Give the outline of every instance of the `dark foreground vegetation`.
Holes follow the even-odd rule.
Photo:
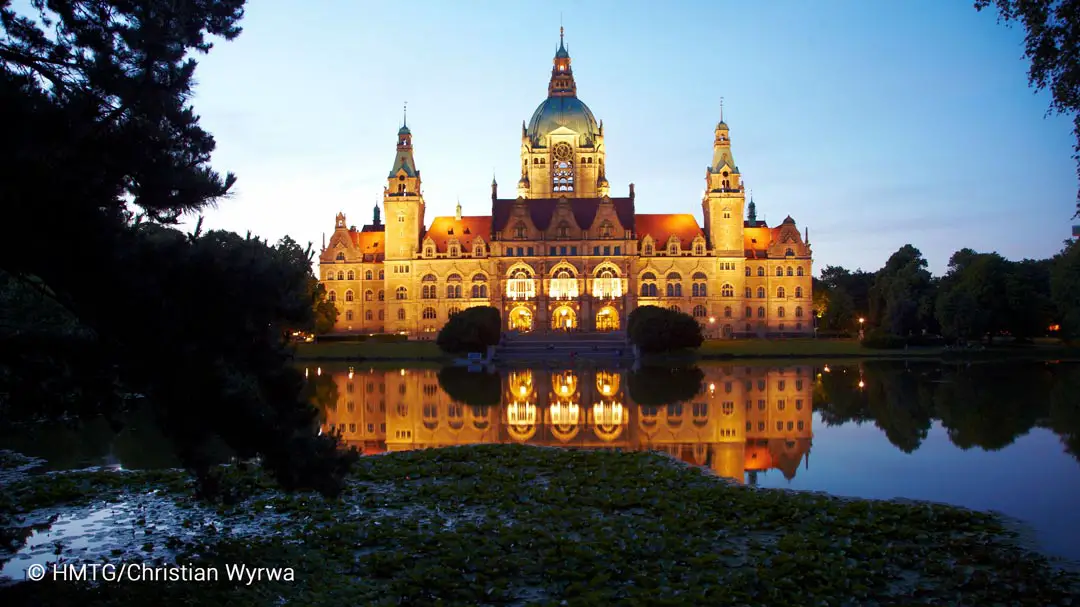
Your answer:
[[[182,473],[131,474],[104,484],[91,473],[69,473],[53,484],[33,477],[15,483],[0,505],[4,515],[57,500],[85,501],[100,493],[122,500],[124,482],[139,492],[154,487],[179,504],[179,516],[194,534],[135,528],[157,542],[149,554],[197,566],[244,562],[251,566],[295,568],[293,582],[88,584],[39,582],[0,589],[0,603],[7,605],[266,604],[459,605],[542,604],[610,605],[621,604],[681,605],[952,604],[1065,605],[1078,589],[1076,577],[1056,570],[1045,559],[1017,545],[1003,522],[992,515],[943,506],[840,499],[821,495],[736,487],[663,456],[648,453],[580,452],[507,445],[462,447],[365,458],[355,467],[338,499],[279,491],[255,469],[226,474],[235,502],[216,507],[217,531],[205,526],[202,505],[192,502]],[[242,530],[271,518],[260,535]]]
[[[297,330],[314,330],[334,319],[310,268],[311,251],[286,238],[272,245],[257,238],[219,231],[184,233],[174,228],[184,214],[196,213],[227,197],[236,177],[215,173],[208,164],[215,145],[189,104],[197,55],[210,49],[210,35],[229,41],[240,33],[243,0],[115,2],[83,0],[59,0],[17,10],[1,1],[0,98],[5,109],[4,147],[10,152],[0,164],[0,310],[0,419],[113,414],[145,399],[153,403],[155,418],[173,442],[183,463],[198,474],[207,492],[213,492],[212,455],[224,449],[243,458],[258,454],[284,487],[337,491],[352,455],[338,451],[335,438],[315,434],[315,412],[302,397],[302,376],[289,365],[286,336]]]

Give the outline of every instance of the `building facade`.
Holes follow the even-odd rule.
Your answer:
[[[754,201],[747,202],[742,176],[734,161],[729,126],[722,120],[714,127],[713,158],[707,169],[701,224],[692,213],[637,214],[632,182],[625,196],[612,196],[605,172],[604,125],[578,97],[570,59],[561,36],[548,87],[548,95],[521,129],[521,171],[514,198],[500,198],[496,181],[491,182],[491,214],[463,217],[460,202],[453,216],[435,216],[427,226],[421,176],[414,158],[412,132],[405,123],[398,132],[395,159],[383,192],[384,223],[376,206],[372,223],[359,228],[347,225],[344,213],[337,214],[334,233],[320,255],[319,277],[340,312],[336,331],[362,333],[401,332],[416,337],[432,337],[450,316],[469,306],[493,306],[500,310],[506,331],[610,331],[624,328],[629,312],[641,304],[678,309],[695,317],[712,337],[792,335],[812,333],[812,258],[808,235],[801,235],[791,216],[773,228],[758,218]]]
[[[791,480],[801,465],[807,465],[812,441],[814,370],[809,366],[798,365],[785,367],[705,366],[701,391],[686,402],[642,406],[631,397],[627,372],[617,369],[511,370],[497,378],[502,392],[499,405],[475,406],[456,401],[443,387],[436,369],[337,369],[309,368],[307,372],[334,383],[333,402],[322,404],[321,431],[339,433],[344,443],[366,454],[482,443],[511,443],[586,449],[661,450],[689,463],[711,468],[715,473],[742,482],[774,468]]]

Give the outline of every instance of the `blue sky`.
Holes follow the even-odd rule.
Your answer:
[[[545,2],[310,2],[261,1],[249,3],[241,37],[199,57],[195,108],[218,141],[213,166],[240,176],[233,196],[205,212],[205,226],[319,243],[340,209],[357,226],[369,221],[392,161],[403,101],[407,100],[418,168],[422,171],[428,218],[451,213],[459,197],[466,214],[488,214],[493,169],[504,197],[514,196],[519,164],[520,126],[545,97],[561,15],[580,97],[604,123],[608,175],[614,195],[624,195],[635,182],[637,212],[691,212],[701,218],[700,199],[722,96],[737,163],[764,219],[774,226],[789,214],[810,231],[817,271],[828,264],[875,270],[899,247],[909,242],[922,250],[935,274],[944,271],[949,255],[965,246],[1014,258],[1051,256],[1069,235],[1077,188],[1069,119],[1045,116],[1050,97],[1028,89],[1021,30],[998,25],[995,13],[975,11],[970,1],[916,0],[892,3],[847,1],[705,2],[585,1]]]

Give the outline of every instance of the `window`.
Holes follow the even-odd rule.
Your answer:
[[[802,324],[801,322],[797,322],[795,326],[795,330],[798,331],[802,331]]]
[[[606,221],[602,222],[599,228],[599,234],[600,238],[611,238],[613,233],[613,226],[610,221],[604,220]]]
[[[753,294],[751,287],[746,287],[744,291],[744,296],[747,298],[751,298]]]
[[[796,399],[795,402],[795,408],[797,411],[801,411],[803,407],[803,400],[801,399]]]
[[[527,255],[531,257],[532,256],[534,256],[534,248],[530,246],[530,247],[527,248]]]
[[[802,277],[800,276],[804,276],[804,270],[802,266],[796,268],[796,275]]]
[[[397,311],[397,317],[399,321],[404,321],[406,318],[406,313],[404,309],[405,308],[399,308]]]
[[[574,191],[574,186],[573,163],[567,160],[555,162],[552,174],[552,188],[554,192],[570,192]]]
[[[404,213],[399,213],[397,217],[398,223],[405,223],[406,218]],[[399,187],[399,191],[403,191],[404,186]]]
[[[757,276],[762,277],[766,276],[765,275],[765,270],[763,266],[759,266],[757,269]]]
[[[779,286],[777,289],[777,297],[779,298],[783,298],[786,296],[786,292],[783,286]]]
[[[644,247],[644,255],[649,256],[653,255],[653,246],[650,244],[646,244]]]
[[[789,265],[786,269],[786,275],[789,276],[793,276],[793,268],[790,266]]]
[[[437,296],[436,285],[422,285],[422,299],[435,299]]]
[[[704,246],[701,244],[696,244],[694,247],[694,255],[695,255],[699,256],[704,255]]]
[[[472,287],[472,298],[487,298],[487,284],[474,284]]]
[[[557,249],[554,245],[549,248],[549,255],[553,256],[557,255]]]
[[[795,383],[795,389],[802,392],[804,383],[802,379],[798,379]],[[796,408],[801,410],[801,400],[797,400],[796,403],[797,403]]]
[[[651,272],[647,272],[643,274],[642,273],[641,280],[644,281],[652,281],[656,280],[656,275]]]
[[[757,297],[760,298],[765,298],[766,296],[765,289],[763,286],[759,286],[757,290]]]
[[[435,256],[435,246],[428,244],[424,246],[423,253],[424,258],[430,258]]]
[[[797,298],[801,298],[803,297],[802,292],[802,288],[800,287],[796,287],[794,293],[794,297]]]
[[[447,295],[446,296],[447,298],[452,299],[461,298],[462,293],[462,289],[460,284],[448,284],[446,291]]]
[[[449,246],[449,255],[452,257],[458,257],[460,252],[459,247],[458,245],[454,244]]]
[[[777,386],[779,391],[784,391],[786,388],[786,381],[784,380],[779,380]],[[779,402],[783,403],[783,400]],[[782,406],[781,409],[782,411]]]
[[[436,319],[437,314],[435,309],[431,307],[427,307],[423,309],[422,316],[423,319]]]
[[[332,272],[328,272],[326,276],[326,280],[333,280],[335,279],[335,275],[334,272],[330,271]]]
[[[785,317],[785,309],[783,306],[779,306],[777,310],[777,315],[780,319]]]
[[[346,313],[346,320],[348,321],[352,321],[353,319],[353,311],[351,310],[347,310]]]
[[[746,267],[745,268],[745,276],[750,277],[752,274],[751,268],[748,266]]]
[[[731,215],[731,211],[728,209],[724,209],[723,212],[723,218],[728,219],[730,219]]]
[[[700,288],[698,283],[692,283],[692,297],[702,297],[707,296],[703,293],[705,285],[701,283]]]
[[[516,255],[519,257],[520,257],[524,256],[524,252],[523,247],[517,247],[517,251]]]
[[[647,283],[641,285],[641,297],[657,297],[657,285],[653,283]]]
[[[603,250],[605,256],[609,256],[611,253],[611,247],[609,246],[605,246],[604,245]]]
[[[403,300],[407,299],[407,289],[403,286],[398,286],[395,293],[395,298],[398,300]]]
[[[668,297],[682,297],[681,283],[671,283],[669,282],[666,287],[666,292]]]
[[[758,307],[758,318],[761,319],[765,318],[765,308],[763,307]]]
[[[461,308],[456,306],[452,306],[448,308],[448,317],[452,317],[461,312]]]
[[[750,323],[747,323],[745,326],[745,331],[748,333],[752,332],[752,327]]]
[[[803,316],[803,308],[800,306],[796,306],[795,311],[795,317],[798,318],[802,318]]]
[[[336,302],[336,292],[332,290],[328,293],[328,301],[332,302]]]
[[[562,256],[566,256],[567,254],[567,248],[566,246],[562,246],[561,248],[560,246],[560,253]]]
[[[678,255],[678,245],[673,243],[669,245],[668,250],[668,255],[672,255],[673,256]]]
[[[345,261],[345,256],[343,252],[338,252],[335,258],[336,261]]]
[[[614,255],[618,256],[621,255],[621,246],[615,246],[614,249]]]
[[[378,279],[380,280],[384,280],[384,270],[380,269],[378,275]]]
[[[337,280],[344,280],[344,273],[341,271],[340,270],[337,274]]]
[[[384,312],[383,310],[379,310],[378,313],[378,319],[379,321],[383,321],[384,319]]]
[[[350,270],[347,273],[347,279],[350,280],[354,280],[355,276],[354,271]]]
[[[675,272],[671,272],[666,276],[667,280],[672,281],[676,281],[681,280],[681,276],[680,274]]]
[[[695,318],[703,318],[708,315],[707,310],[705,306],[700,304],[693,307],[692,313]]]
[[[778,326],[778,330],[781,332],[785,331],[785,324],[784,322],[780,322]]]
[[[783,268],[778,266],[776,269],[776,276],[783,276]]]
[[[373,278],[373,274],[371,270],[367,270],[365,273],[365,280],[372,280]]]
[[[721,291],[722,297],[728,297],[726,298],[734,297],[734,288],[732,285],[725,283],[722,287]]]
[[[598,246],[594,246],[593,249],[593,255],[595,256],[599,256],[600,254],[600,247]]]
[[[370,309],[365,312],[365,316],[366,320],[370,321],[373,320],[373,316],[372,309],[371,311]]]
[[[669,309],[675,312],[681,312],[681,310],[680,306],[674,304],[670,306],[669,305]]]
[[[727,318],[731,318],[733,315],[732,307],[730,306],[725,306],[724,311],[724,317]]]
[[[347,290],[345,293],[345,301],[350,303],[354,301],[354,294],[352,290]]]
[[[378,301],[384,301],[384,292],[383,290],[379,290],[378,295]]]
[[[745,317],[747,318],[751,318],[753,314],[753,312],[752,308],[748,306],[748,307],[745,308]]]
[[[563,220],[558,224],[557,229],[557,238],[569,238],[570,236],[569,232],[570,228],[568,221]]]
[[[519,221],[515,224],[514,231],[514,237],[518,239],[525,239],[527,236],[527,228],[524,222]]]

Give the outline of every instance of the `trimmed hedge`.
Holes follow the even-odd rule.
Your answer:
[[[692,349],[700,347],[704,340],[700,324],[691,315],[655,306],[640,306],[631,312],[628,321],[628,334],[631,342],[637,346],[642,353],[653,353],[684,349]]]
[[[407,335],[393,334],[376,334],[372,335],[366,334],[333,334],[331,335],[320,335],[316,337],[316,342],[341,342],[354,343],[370,341],[380,343],[400,343],[408,341]]]
[[[501,318],[497,308],[485,306],[468,308],[459,313],[452,316],[440,331],[435,342],[444,352],[453,353],[485,352],[488,346],[498,345],[501,335]]]

